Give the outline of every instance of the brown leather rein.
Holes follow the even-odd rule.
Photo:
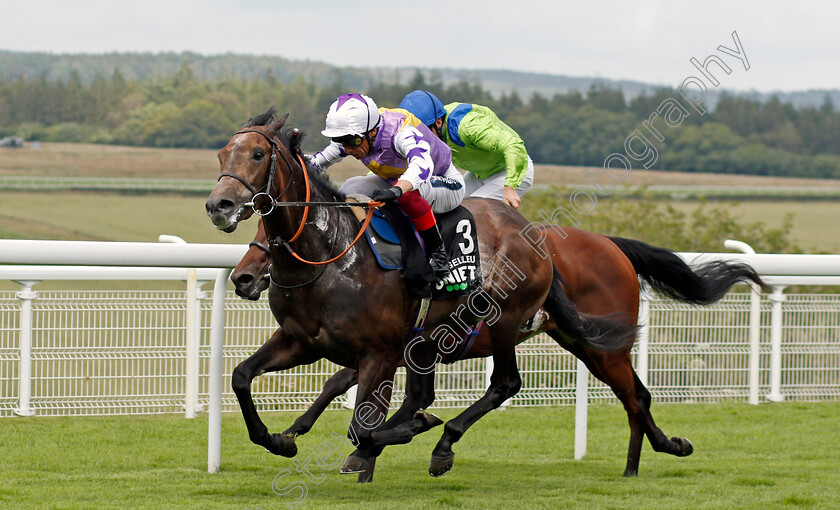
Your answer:
[[[325,265],[336,261],[345,256],[361,237],[370,224],[376,207],[383,205],[382,202],[372,201],[365,203],[328,202],[310,202],[311,186],[307,170],[299,149],[295,151],[305,181],[305,202],[279,202],[270,194],[277,166],[277,154],[282,158],[289,172],[291,185],[292,179],[292,166],[285,156],[279,149],[279,141],[275,135],[273,139],[259,129],[245,129],[237,132],[233,136],[246,133],[257,133],[263,136],[269,143],[272,150],[268,181],[265,187],[266,191],[257,191],[252,185],[236,174],[228,173],[222,173],[219,179],[223,177],[231,177],[243,183],[254,195],[250,203],[255,213],[261,216],[266,216],[276,207],[304,207],[303,216],[300,224],[294,235],[288,240],[280,240],[280,244],[284,245],[295,259],[310,265]],[[296,253],[290,244],[298,239],[304,229],[310,206],[341,207],[366,207],[368,211],[360,229],[353,241],[338,255],[328,260],[322,261],[310,261],[303,258]],[[256,199],[260,194],[265,194],[271,201],[271,208],[268,212],[262,213],[257,210],[255,205]],[[281,196],[288,189],[289,185],[278,195]]]

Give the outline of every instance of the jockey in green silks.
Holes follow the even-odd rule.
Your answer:
[[[458,168],[465,171],[466,196],[491,198],[503,201],[518,210],[521,198],[533,184],[534,167],[521,138],[513,129],[499,119],[491,109],[481,105],[466,103],[452,103],[445,105],[432,93],[421,90],[415,90],[404,97],[398,107],[409,111],[447,143],[452,151],[452,162]]]

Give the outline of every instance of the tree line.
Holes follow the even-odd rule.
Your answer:
[[[0,136],[22,136],[28,140],[164,147],[220,148],[246,120],[275,104],[280,111],[291,113],[289,122],[309,133],[303,147],[310,151],[320,149],[326,141],[320,134],[328,106],[340,94],[356,90],[337,71],[331,84],[320,85],[300,77],[284,84],[269,69],[262,77],[245,79],[230,75],[210,80],[200,79],[185,61],[176,73],[163,77],[127,79],[116,69],[111,76],[82,80],[77,71],[65,79],[49,79],[45,73],[37,78],[0,79]],[[840,116],[828,98],[819,108],[797,108],[774,97],[767,102],[723,93],[713,111],[686,116],[680,126],[669,130],[664,141],[648,135],[648,140],[659,154],[652,169],[824,178],[840,178]],[[627,100],[620,89],[594,85],[585,93],[574,91],[547,97],[536,94],[524,100],[515,92],[495,97],[479,85],[464,81],[445,86],[440,78],[419,73],[406,83],[380,81],[364,89],[380,106],[395,107],[407,92],[419,88],[430,90],[443,100],[486,104],[521,135],[533,159],[538,163],[601,166],[608,155],[623,150],[628,136],[643,125],[666,99],[680,96],[676,90],[665,88]],[[652,122],[663,131],[662,118]]]

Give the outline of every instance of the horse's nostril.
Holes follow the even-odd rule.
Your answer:
[[[235,207],[235,203],[233,201],[226,199],[214,200],[216,199],[209,199],[205,204],[205,209],[208,215],[211,215],[215,213],[222,213],[228,216]]]
[[[205,209],[208,215],[211,215],[215,213],[220,213],[226,215],[230,215],[235,208],[235,204],[232,200],[224,199],[214,200],[216,199],[209,199],[205,204]]]
[[[238,285],[250,285],[254,280],[253,276],[249,274],[242,274],[235,279],[235,283]]]
[[[220,200],[217,206],[219,211],[226,212],[233,210],[235,206],[234,202],[230,200],[225,199],[221,200]]]

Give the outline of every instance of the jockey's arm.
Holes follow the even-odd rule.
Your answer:
[[[312,155],[305,155],[306,160],[319,172],[324,172],[333,164],[345,157],[346,155],[341,145],[335,142],[332,142],[322,150]]]
[[[406,159],[407,167],[405,171],[399,178],[396,185],[400,187],[404,193],[419,187],[422,182],[428,180],[434,170],[434,163],[430,153],[431,149],[429,143],[420,132],[412,127],[406,126],[394,137],[394,146],[397,152]]]
[[[521,185],[526,175],[528,167],[528,155],[523,140],[515,132],[490,122],[479,126],[469,126],[468,130],[461,131],[461,137],[464,142],[481,149],[488,151],[502,154],[505,161],[505,186],[514,190]]]

